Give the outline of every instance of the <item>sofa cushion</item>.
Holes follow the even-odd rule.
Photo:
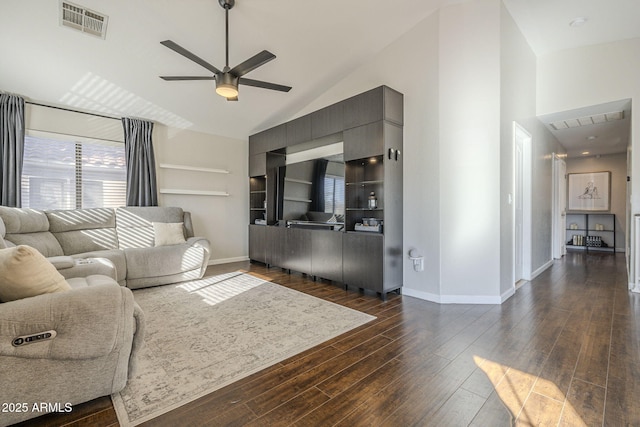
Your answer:
[[[123,207],[116,209],[116,227],[120,249],[139,248],[146,248],[155,246],[155,236],[152,222],[175,223],[184,222],[184,213],[182,209],[177,207]]]
[[[126,258],[127,272],[127,280],[134,279],[167,276],[188,271],[197,269],[199,271],[202,267],[205,248],[185,244],[181,245],[162,246],[149,248],[133,248],[124,250]]]
[[[72,289],[61,274],[56,269],[40,252],[30,246],[20,245],[19,246],[0,250],[0,300],[4,302],[12,301],[48,293],[62,292]]]
[[[6,237],[6,241],[14,244],[15,245],[24,245],[32,247],[36,249],[46,257],[62,256],[64,253],[58,241],[51,232],[35,232],[34,233],[12,234],[7,233]],[[6,246],[10,246],[8,242]]]
[[[155,246],[160,246],[173,245],[185,243],[184,230],[184,225],[182,222],[176,223],[171,223],[153,222]]]
[[[49,231],[49,222],[47,217],[43,211],[32,209],[0,206],[0,215],[5,225],[7,234],[24,233],[29,233]]]
[[[84,277],[79,277],[67,279],[68,282],[71,288],[75,289],[92,286],[115,284],[114,279],[108,276],[97,274],[99,275],[91,275]]]
[[[47,217],[43,211],[32,209],[8,207],[0,206],[0,216],[6,228],[5,240],[11,242],[15,245],[25,245],[30,246],[38,250],[46,257],[59,256],[64,255],[62,248],[49,229],[49,222]]]
[[[82,230],[106,228],[115,228],[115,210],[110,208],[93,208],[89,209],[57,210],[45,211],[50,225],[49,231],[54,233],[78,230]]]
[[[94,251],[117,249],[117,239],[115,227],[115,210],[108,208],[96,208],[94,209],[56,210],[45,212],[50,224],[50,230],[58,241],[65,255],[71,255]]]

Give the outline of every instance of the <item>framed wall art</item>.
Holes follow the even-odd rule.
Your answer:
[[[610,194],[611,172],[607,171],[603,172],[581,173],[572,173],[568,175],[568,201],[567,206],[569,211],[598,211],[602,212],[610,210]]]

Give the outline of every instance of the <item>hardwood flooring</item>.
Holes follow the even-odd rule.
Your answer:
[[[280,269],[245,263],[211,267],[208,275],[243,268],[285,286],[377,316],[376,320],[146,423],[150,426],[378,426],[508,426],[512,425],[605,426],[640,425],[640,308],[640,295],[628,292],[624,256],[570,253],[533,281],[525,284],[503,305],[440,305],[404,296],[390,295],[387,302],[324,282],[315,282],[300,274],[287,274]],[[108,396],[76,407],[71,414],[45,416],[24,424],[38,425],[110,426],[118,424]]]

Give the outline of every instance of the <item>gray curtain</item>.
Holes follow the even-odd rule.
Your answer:
[[[0,205],[14,207],[21,207],[21,179],[23,163],[25,128],[24,111],[24,99],[16,95],[4,94],[0,94],[0,159],[2,167],[0,171]]]
[[[131,118],[123,118],[122,121],[124,130],[125,142],[125,150],[127,166],[127,183],[126,200],[127,206],[158,206],[155,161],[152,140],[153,123],[152,122]]]

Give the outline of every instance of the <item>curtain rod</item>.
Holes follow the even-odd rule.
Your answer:
[[[30,101],[25,101],[26,104],[28,104],[45,107],[55,109],[83,114],[90,115],[103,118],[111,119],[121,121],[121,119],[119,118],[111,117],[99,114],[75,110],[68,108],[61,107],[42,104]]]

